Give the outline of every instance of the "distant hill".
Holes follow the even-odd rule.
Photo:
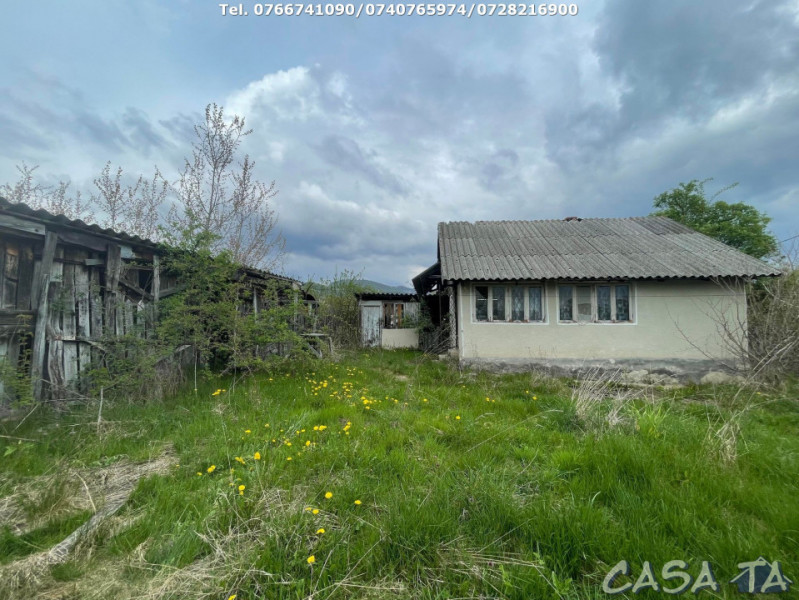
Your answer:
[[[403,286],[393,286],[370,280],[359,279],[352,282],[354,287],[359,291],[383,293],[415,294],[415,289]],[[312,285],[311,292],[319,296],[323,296],[327,294],[329,287],[321,283],[315,283]]]
[[[354,282],[369,291],[391,293],[395,293],[408,294],[406,293],[415,294],[415,289],[403,286],[393,286],[369,280],[362,280],[364,279]]]

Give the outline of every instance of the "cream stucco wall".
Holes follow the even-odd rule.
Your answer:
[[[382,329],[381,347],[389,349],[398,348],[418,348],[419,342],[418,333],[416,329],[386,329]]]
[[[745,325],[740,331],[745,331],[746,301],[743,291],[709,281],[678,280],[631,282],[631,307],[633,323],[558,323],[556,282],[545,283],[544,289],[546,320],[542,323],[477,322],[474,317],[474,292],[472,283],[457,284],[458,351],[461,359],[495,359],[531,360],[566,359],[699,360],[732,358],[718,324],[723,318],[728,324]]]

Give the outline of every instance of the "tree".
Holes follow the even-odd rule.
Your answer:
[[[687,183],[680,183],[679,187],[661,194],[654,199],[655,215],[668,217],[693,229],[716,239],[756,258],[766,258],[776,254],[778,247],[777,239],[766,230],[771,219],[752,206],[741,202],[732,204],[715,199],[721,194],[738,184],[734,184],[723,188],[707,199],[703,185],[712,179],[701,180],[692,180]]]
[[[114,175],[111,175],[111,162],[109,161],[99,176],[93,180],[99,194],[92,196],[92,201],[105,216],[101,224],[105,227],[153,240],[157,239],[161,220],[159,209],[163,204],[169,192],[169,185],[156,166],[152,181],[146,180],[141,174],[133,185],[125,185],[122,181],[123,169],[119,166]]]
[[[85,201],[79,190],[72,195],[69,194],[69,182],[60,181],[56,186],[47,186],[34,181],[34,173],[38,169],[38,165],[31,167],[24,163],[16,166],[20,175],[17,183],[0,185],[0,194],[10,201],[16,203],[23,203],[34,209],[43,209],[54,214],[62,214],[70,219],[79,219],[89,222],[93,221],[92,200]]]
[[[245,119],[238,116],[226,120],[223,107],[210,103],[206,108],[204,121],[194,127],[196,138],[191,159],[186,159],[176,190],[179,206],[169,214],[175,229],[198,235],[211,234],[214,239],[212,246],[214,252],[229,250],[234,261],[248,266],[272,269],[281,260],[285,241],[276,229],[277,219],[268,202],[277,194],[274,181],[267,185],[253,178],[255,163],[246,155],[238,166],[234,165],[241,140],[253,131],[245,128]]]

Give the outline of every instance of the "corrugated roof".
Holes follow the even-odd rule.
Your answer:
[[[0,213],[5,213],[42,222],[85,231],[119,242],[126,242],[134,246],[144,247],[154,250],[161,248],[163,250],[167,248],[164,244],[120,231],[116,231],[110,228],[103,228],[96,224],[89,224],[79,219],[70,219],[63,215],[55,214],[43,209],[35,209],[23,203],[14,203],[0,196]],[[249,275],[256,275],[266,279],[273,278],[295,283],[301,283],[292,278],[252,267],[243,267]]]
[[[450,222],[438,224],[439,256],[442,278],[446,280],[637,279],[777,276],[781,272],[770,265],[665,217],[650,216],[646,217],[571,220]]]

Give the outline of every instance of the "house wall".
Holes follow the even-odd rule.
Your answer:
[[[387,329],[383,328],[381,338],[381,347],[389,349],[400,348],[418,348],[419,342],[418,331],[415,329]]]
[[[633,321],[629,323],[558,323],[557,283],[546,283],[544,293],[546,311],[545,322],[538,323],[476,322],[474,316],[474,284],[469,282],[457,284],[458,342],[459,357],[469,362],[490,361],[500,359],[515,361],[579,360],[684,361],[728,360],[732,358],[719,327],[720,320],[739,326],[739,335],[746,330],[746,298],[742,289],[734,289],[708,281],[677,280],[673,281],[633,281],[631,305]]]

